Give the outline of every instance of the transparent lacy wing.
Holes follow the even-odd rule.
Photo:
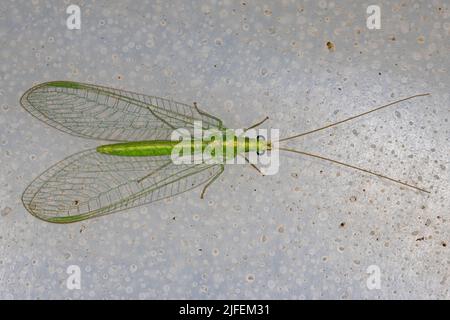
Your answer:
[[[50,222],[63,223],[73,222],[95,217],[149,203],[176,195],[192,189],[208,181],[224,168],[220,164],[174,164],[169,156],[149,157],[122,157],[98,153],[94,148],[73,155],[59,162],[37,177],[27,188],[22,196],[22,200],[27,210],[36,217]]]
[[[72,135],[87,138],[115,141],[160,140],[169,140],[172,132],[179,128],[185,128],[193,134],[194,120],[201,121],[203,129],[222,128],[222,123],[220,119],[199,110],[192,106],[170,100],[102,86],[65,81],[55,81],[40,84],[33,87],[23,94],[20,101],[23,107],[34,116],[49,125]]]

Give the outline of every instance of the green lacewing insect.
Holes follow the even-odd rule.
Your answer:
[[[197,163],[189,164],[174,164],[170,156],[174,143],[170,138],[173,131],[179,128],[193,129],[195,121],[201,121],[203,129],[216,129],[225,132],[226,128],[220,119],[199,109],[195,103],[192,106],[170,100],[102,86],[68,81],[54,81],[36,85],[24,93],[20,100],[22,106],[35,117],[55,128],[74,136],[113,142],[93,149],[76,153],[55,164],[36,178],[26,189],[22,196],[22,201],[26,209],[34,216],[49,222],[60,223],[69,223],[100,216],[134,207],[173,196],[203,185],[202,199],[206,190],[224,171],[224,164]],[[361,171],[429,194],[427,190],[375,172],[315,154],[286,147],[278,147],[279,150],[304,155]],[[279,139],[277,143],[297,138],[332,127],[407,100],[430,94],[420,94],[395,101],[374,109],[314,130]],[[232,137],[232,144],[245,143],[243,154],[234,154],[243,157],[258,171],[258,167],[248,161],[245,154],[251,151],[262,152],[272,150],[274,143],[260,139],[247,138],[242,142]],[[265,119],[246,129],[256,128],[269,118]],[[202,147],[208,145],[211,141],[201,140]]]

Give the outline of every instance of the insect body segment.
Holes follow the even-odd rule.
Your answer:
[[[245,137],[240,137],[233,135],[230,139],[225,136],[222,136],[223,139],[207,139],[198,140],[192,139],[180,141],[162,140],[128,142],[104,145],[97,147],[97,152],[105,154],[120,156],[153,156],[172,155],[177,145],[181,151],[188,150],[188,154],[194,154],[204,152],[208,148],[212,150],[211,155],[215,156],[215,150],[221,150],[222,155],[226,155],[225,159],[234,158],[241,152],[251,152],[253,151],[262,152],[270,148],[270,143],[266,143],[264,140]],[[180,156],[184,155],[181,152]]]

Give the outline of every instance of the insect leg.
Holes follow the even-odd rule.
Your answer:
[[[168,161],[168,162],[159,167],[153,171],[137,180],[138,183],[140,183],[144,180],[156,173],[160,170],[166,167],[172,163],[172,161]]]
[[[204,187],[201,193],[201,194],[200,198],[203,199],[207,188],[224,172],[224,164],[220,165],[220,170],[216,175],[211,178]]]
[[[248,164],[249,164],[258,172],[263,176],[264,176],[264,175],[258,167],[249,161],[249,159],[244,155],[239,154],[239,156],[243,157]]]
[[[199,114],[202,115],[213,118],[219,122],[219,129],[222,129],[223,127],[222,120],[210,114],[199,109],[196,102],[193,102],[194,107]]]
[[[260,121],[257,123],[245,129],[244,128],[244,132],[245,132],[258,126],[265,122],[265,121],[269,119],[269,117],[267,116],[261,121]]]

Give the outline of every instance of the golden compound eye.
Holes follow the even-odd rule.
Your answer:
[[[260,151],[259,148],[260,145],[259,144],[260,139],[264,140],[265,142],[265,137],[261,135],[258,135],[256,139],[257,139],[257,152],[256,150],[257,155],[262,155],[264,154],[266,150],[264,150]]]

